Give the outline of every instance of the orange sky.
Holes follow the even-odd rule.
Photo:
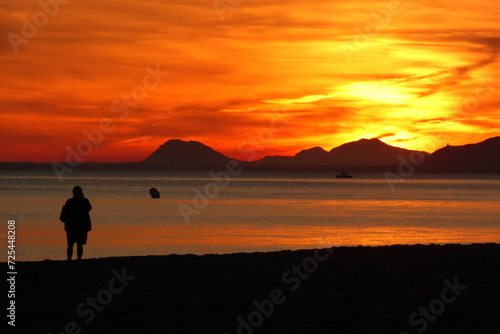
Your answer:
[[[237,147],[257,147],[258,155],[290,154],[318,145],[328,150],[345,142],[376,137],[391,145],[431,152],[449,143],[456,145],[480,141],[500,134],[500,2],[491,0],[440,2],[434,0],[402,1],[400,7],[381,1],[244,0],[229,11],[217,13],[211,0],[85,0],[64,0],[52,17],[42,13],[38,0],[0,0],[1,23],[0,126],[0,161],[30,161],[41,162],[64,161],[67,146],[74,148],[87,137],[81,131],[99,129],[100,120],[108,117],[114,126],[83,160],[90,161],[135,161],[144,159],[162,143],[171,138],[200,141],[231,157],[247,158]],[[147,66],[157,67],[170,74],[155,88],[146,91],[147,95],[125,114],[113,111],[112,102],[141,89]],[[23,33],[24,17],[32,23],[34,14],[38,21],[38,32],[29,36]],[[56,0],[41,0],[52,4]]]

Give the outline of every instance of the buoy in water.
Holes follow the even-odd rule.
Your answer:
[[[160,194],[158,190],[154,187],[149,190],[149,192],[150,194],[153,199],[158,198],[160,198]]]

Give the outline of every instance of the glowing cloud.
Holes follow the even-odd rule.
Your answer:
[[[458,1],[437,4],[432,0],[404,1],[400,11],[387,17],[388,1],[341,1],[313,2],[304,0],[243,2],[221,17],[209,0],[149,0],[71,1],[50,14],[34,0],[0,0],[1,25],[0,61],[4,64],[0,76],[2,108],[0,119],[1,160],[48,162],[63,159],[67,150],[86,138],[85,132],[96,128],[103,119],[110,119],[115,126],[85,160],[90,161],[135,161],[143,159],[160,144],[171,138],[198,140],[230,156],[239,157],[238,145],[268,127],[275,110],[285,108],[290,121],[259,153],[257,159],[267,154],[291,154],[312,146],[321,146],[326,149],[364,137],[378,137],[392,145],[432,151],[449,142],[456,145],[479,141],[500,134],[500,64],[498,56],[500,41],[500,6],[490,0]],[[147,66],[158,66],[170,75],[156,87],[141,95]],[[115,99],[128,101],[128,115],[112,109]],[[348,62],[341,48],[346,45],[353,51]],[[12,43],[12,33],[27,41]]]

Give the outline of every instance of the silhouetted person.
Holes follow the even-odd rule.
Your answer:
[[[67,258],[70,262],[73,252],[73,245],[77,243],[77,256],[78,260],[81,260],[83,253],[83,245],[85,245],[87,241],[87,235],[90,230],[91,232],[91,222],[89,213],[92,208],[89,200],[85,198],[81,187],[76,185],[73,189],[73,197],[68,199],[63,207],[60,218],[61,221],[65,223],[65,229],[67,237]]]
[[[160,194],[158,190],[155,188],[151,188],[149,191],[150,194],[153,199],[158,198],[160,198]]]

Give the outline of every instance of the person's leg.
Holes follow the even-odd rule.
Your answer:
[[[67,252],[67,260],[70,261],[71,261],[73,252],[73,244],[75,243],[68,241]]]
[[[83,244],[81,243],[77,243],[77,256],[78,260],[81,260],[83,253]]]

